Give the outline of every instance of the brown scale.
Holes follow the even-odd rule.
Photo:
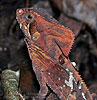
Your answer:
[[[39,8],[40,9],[34,8],[30,8],[29,11],[31,10],[31,16],[35,16],[34,20],[35,22],[31,24],[30,22],[30,35],[36,34],[36,31],[40,30],[40,36],[35,42],[32,37],[30,40],[29,37],[24,37],[28,40],[26,42],[30,57],[30,60],[31,58],[33,64],[33,68],[35,72],[37,79],[40,85],[40,89],[39,93],[36,98],[36,100],[44,100],[48,92],[48,87],[55,93],[60,100],[93,100],[92,97],[85,84],[78,73],[74,68],[72,64],[68,58],[68,55],[69,53],[74,40],[74,36],[71,30],[68,29],[59,24],[56,20],[52,17],[44,10]],[[22,15],[19,16],[18,9],[17,12],[17,17],[19,24],[22,24],[20,18],[24,19]],[[23,31],[25,35],[29,34],[28,31],[24,31],[27,30],[29,30],[29,26],[28,29],[22,28]],[[80,90],[79,88],[80,82],[82,83],[81,88]],[[28,9],[22,9],[25,10],[25,11],[27,10],[28,12]],[[27,12],[26,13],[24,12],[25,16],[27,13]],[[59,31],[59,32],[56,30],[57,28]],[[25,19],[25,23],[27,23],[26,21]],[[23,26],[24,28],[24,25]]]

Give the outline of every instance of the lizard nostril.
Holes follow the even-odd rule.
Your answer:
[[[23,12],[23,10],[21,9],[17,12],[20,14],[24,13]]]

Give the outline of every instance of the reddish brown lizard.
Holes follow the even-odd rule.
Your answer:
[[[40,85],[40,90],[36,98],[38,100],[44,100],[46,95],[47,95],[48,89],[48,87],[55,93],[60,100],[92,100],[92,97],[85,84],[82,80],[78,73],[74,68],[72,64],[68,58],[68,55],[69,53],[74,40],[74,37],[72,31],[59,24],[59,22],[57,21],[52,17],[44,10],[40,8],[39,9],[35,8],[29,8],[27,9],[18,9],[16,12],[17,19],[21,29],[23,32],[25,36],[25,41],[27,45],[30,57],[32,61],[33,68],[34,70]]]

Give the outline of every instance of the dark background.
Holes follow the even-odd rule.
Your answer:
[[[20,86],[22,91],[22,93],[27,94],[29,91],[33,93],[37,93],[39,89],[39,85],[36,79],[35,75],[33,71],[31,71],[31,61],[28,54],[27,48],[24,42],[24,38],[23,33],[22,33],[16,20],[16,9],[21,8],[26,8],[35,6],[36,7],[40,7],[45,9],[46,10],[63,25],[70,28],[74,33],[75,37],[75,41],[71,51],[69,57],[72,62],[76,62],[77,66],[76,70],[77,69],[87,85],[87,86],[92,94],[93,92],[97,93],[97,31],[96,27],[97,27],[95,23],[91,23],[91,20],[95,20],[94,22],[96,22],[96,11],[97,2],[95,2],[91,0],[87,0],[87,2],[84,1],[86,0],[79,0],[78,4],[83,3],[83,6],[87,7],[84,9],[80,12],[78,12],[86,16],[81,19],[78,14],[75,16],[73,16],[73,13],[75,13],[75,9],[77,10],[76,6],[70,0],[1,0],[0,3],[0,75],[2,72],[2,70],[9,68],[13,70],[17,70],[20,69],[21,71],[21,73],[25,73],[25,74],[22,79],[23,80],[25,80],[28,76],[31,77],[27,80],[25,81],[25,86],[21,80],[20,84],[21,82]],[[3,88],[0,80],[0,98],[3,100],[4,95]],[[89,16],[88,14],[92,14],[91,13],[95,14],[89,20],[90,22],[87,21],[87,20]],[[63,9],[65,4],[63,4],[63,1],[65,1],[67,7],[66,11]],[[88,2],[91,1],[91,3],[92,7],[91,7]],[[29,79],[30,81],[31,79],[33,80],[29,83]],[[83,13],[87,13],[86,15]],[[28,85],[26,85],[26,84],[30,84]],[[32,85],[33,83],[33,86],[30,85]],[[75,1],[77,0],[73,0]],[[95,19],[94,17],[95,15]]]

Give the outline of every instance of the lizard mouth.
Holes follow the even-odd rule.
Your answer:
[[[29,25],[25,19],[25,14],[23,9],[17,9],[16,12],[16,18],[20,26],[20,28],[23,32],[26,37],[31,38],[29,31]],[[29,18],[31,18],[30,15]],[[26,19],[27,19],[27,18],[26,17]]]
[[[29,9],[17,9],[16,12],[16,18],[20,26],[20,28],[23,32],[26,37],[31,38],[31,35],[29,31],[30,25],[32,23],[35,21],[35,16],[29,11],[27,10]]]

